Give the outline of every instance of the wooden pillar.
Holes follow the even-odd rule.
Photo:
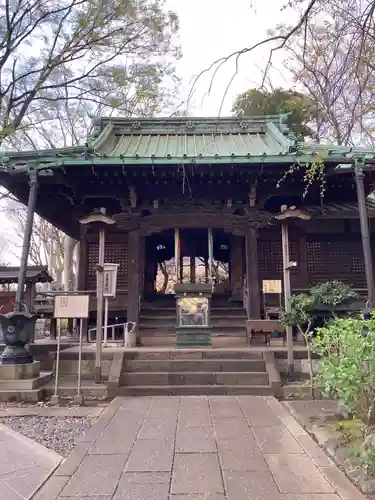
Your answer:
[[[196,273],[195,260],[195,256],[193,255],[191,256],[190,257],[190,282],[192,283],[196,283]]]
[[[87,227],[84,225],[80,225],[80,239],[78,245],[78,258],[77,281],[77,290],[82,291],[87,289],[88,258],[88,250],[87,231]],[[88,336],[88,319],[81,319],[82,325],[82,333],[84,338]],[[52,337],[52,328],[51,330],[51,339]]]
[[[248,309],[250,318],[256,319],[260,319],[260,285],[259,280],[258,257],[258,233],[257,229],[251,228],[247,231],[246,238],[246,269],[248,293]]]
[[[176,284],[177,284],[182,281],[181,280],[181,252],[180,237],[180,233],[178,228],[175,228],[174,233],[174,254],[175,262],[176,280]]]
[[[179,283],[183,283],[184,279],[184,257],[180,256],[179,263],[179,272],[180,274],[179,279]]]
[[[143,298],[144,292],[145,286],[144,288],[145,282],[145,263],[146,255],[145,257],[146,245],[146,240],[145,236],[140,236],[140,261],[139,265],[140,283],[139,288],[140,286],[140,294]],[[154,290],[157,271],[157,268],[156,270],[153,282],[153,288]]]
[[[307,244],[306,231],[301,228],[299,232],[299,261],[297,264],[297,270],[299,269],[302,288],[307,289],[309,288],[309,276],[307,256]]]
[[[50,339],[52,340],[56,340],[57,338],[57,319],[53,318],[51,318],[50,321]]]
[[[236,235],[232,235],[231,239],[230,254],[230,279],[231,291],[232,295],[235,299],[242,300],[243,276],[243,253],[242,249],[243,241],[243,237]]]
[[[129,232],[128,243],[128,288],[127,311],[127,321],[132,321],[136,323],[135,333],[130,340],[130,344],[129,347],[134,347],[136,343],[136,339],[139,325],[139,314],[140,304],[139,297],[141,288],[140,285],[140,263],[141,257],[140,253],[141,249],[141,239],[139,230],[134,230]]]

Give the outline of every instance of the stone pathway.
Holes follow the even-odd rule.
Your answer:
[[[232,396],[200,397],[117,398],[105,409],[98,421],[79,442],[71,455],[60,465],[52,476],[33,498],[35,500],[269,500],[365,500],[364,496],[352,485],[287,410],[273,397]]]
[[[62,457],[40,445],[26,438],[6,427],[0,424],[0,499],[9,500],[29,500],[46,480],[61,461]]]

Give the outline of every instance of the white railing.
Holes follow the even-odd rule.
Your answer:
[[[122,343],[125,348],[128,344],[128,338],[133,332],[136,327],[136,323],[131,321],[128,322],[108,325],[107,330],[107,338],[105,341],[105,332],[103,326],[103,342],[104,344],[108,342],[113,343]],[[92,343],[96,342],[96,338],[97,328],[96,327],[88,329],[88,342]],[[123,334],[123,338],[119,340],[115,338],[116,333],[116,329],[122,330]]]
[[[243,305],[245,310],[246,310],[247,317],[249,320],[250,315],[249,306],[249,301],[248,299],[249,295],[249,291],[247,285],[247,279],[245,276],[242,291]]]

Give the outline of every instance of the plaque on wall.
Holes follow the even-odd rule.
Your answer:
[[[263,280],[262,283],[263,293],[266,294],[281,294],[282,292],[282,281],[280,280]]]

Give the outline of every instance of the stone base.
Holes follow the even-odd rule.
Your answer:
[[[46,383],[50,381],[53,375],[53,372],[45,372],[34,378],[25,379],[11,380],[0,380],[0,391],[5,389],[6,390],[22,391],[27,390],[35,389]]]
[[[29,379],[34,379],[40,376],[40,361],[33,361],[32,363],[26,364],[10,364],[8,365],[0,364],[0,382],[9,380],[9,381]]]
[[[190,328],[176,327],[176,335],[177,337],[176,342],[178,347],[208,346],[211,346],[211,329],[206,327]]]
[[[0,365],[0,401],[5,402],[36,402],[42,400],[44,396],[44,389],[40,387],[52,378],[53,372],[44,372],[40,373],[40,361],[35,361],[29,364]]]
[[[45,393],[44,388],[36,388],[38,389],[24,390],[25,391],[17,390],[0,390],[0,402],[22,402],[35,403],[44,399]]]

